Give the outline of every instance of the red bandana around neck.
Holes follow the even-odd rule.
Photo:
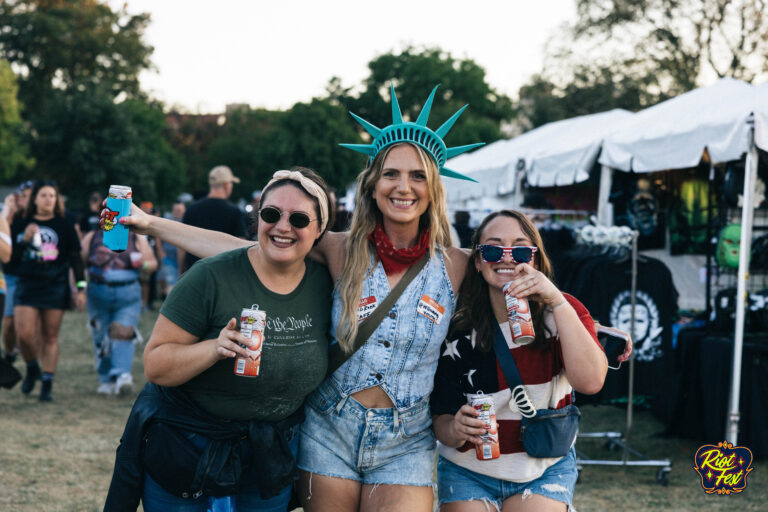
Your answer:
[[[387,275],[395,274],[411,266],[415,263],[425,254],[429,247],[429,229],[423,229],[420,234],[416,245],[405,249],[396,249],[383,229],[382,224],[379,222],[368,238],[374,245],[378,256],[381,261]]]

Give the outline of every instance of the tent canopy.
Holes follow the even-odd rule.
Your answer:
[[[486,199],[511,194],[515,189],[517,170],[525,170],[528,183],[533,186],[569,185],[585,181],[597,158],[603,138],[618,125],[634,115],[630,112],[619,108],[606,112],[578,117],[546,124],[512,139],[498,141],[473,152],[448,160],[447,167],[476,178],[479,183],[458,182],[454,180],[444,180],[450,205],[460,204],[465,207],[474,200]]]
[[[717,163],[739,159],[749,149],[747,118],[754,112],[764,112],[755,117],[766,117],[761,123],[768,121],[768,89],[764,85],[758,88],[732,78],[724,78],[709,86],[696,89],[638,112],[605,138],[599,160],[601,164],[624,171],[645,172],[695,167],[700,162],[704,149],[708,151],[711,161]],[[765,133],[766,124],[760,128],[764,140],[759,146],[768,148],[768,137]],[[758,97],[762,92],[762,102]]]

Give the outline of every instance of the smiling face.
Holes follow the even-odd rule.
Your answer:
[[[320,224],[318,220],[317,209],[315,200],[298,188],[290,184],[286,184],[269,190],[267,194],[262,198],[261,208],[272,207],[283,213],[277,223],[268,223],[259,217],[258,224],[258,240],[263,254],[271,263],[280,265],[295,263],[304,259],[313,246],[316,239],[320,237]],[[289,215],[294,212],[303,212],[312,220],[305,228],[296,228],[289,223]]]
[[[385,230],[394,224],[401,226],[412,226],[417,232],[420,218],[428,209],[430,202],[430,198],[427,172],[416,149],[410,145],[404,144],[391,148],[384,161],[379,178],[373,191],[373,198],[382,216]]]
[[[54,214],[57,198],[56,190],[50,186],[43,186],[38,191],[34,199],[34,203],[36,207],[37,214],[43,216],[48,216]]]
[[[523,230],[518,220],[514,218],[500,215],[492,219],[484,228],[478,239],[479,244],[499,245],[507,247],[516,246],[535,246],[535,244]],[[501,261],[494,263],[484,262],[478,252],[476,252],[474,261],[476,269],[480,272],[490,288],[500,290],[504,284],[512,280],[512,275],[517,265],[509,253],[505,253]],[[535,258],[530,264],[536,268]]]

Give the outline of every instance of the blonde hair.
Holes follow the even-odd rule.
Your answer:
[[[370,256],[376,252],[368,241],[368,236],[373,232],[377,222],[381,221],[381,214],[373,198],[374,189],[381,175],[384,162],[391,149],[406,144],[417,150],[426,176],[430,202],[419,223],[420,230],[429,228],[429,255],[434,258],[436,250],[445,255],[444,248],[451,246],[450,231],[445,200],[445,191],[435,162],[421,147],[412,144],[402,143],[389,146],[380,151],[371,164],[358,175],[355,207],[346,244],[346,256],[339,285],[342,304],[341,318],[337,330],[337,339],[343,350],[348,353],[352,350],[358,329],[357,311],[364,280],[372,271]]]

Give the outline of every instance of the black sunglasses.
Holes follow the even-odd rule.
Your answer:
[[[533,246],[520,246],[506,247],[495,245],[482,244],[477,246],[480,251],[481,256],[484,262],[492,263],[496,263],[501,261],[505,253],[509,253],[512,257],[515,263],[529,263],[532,259],[534,254],[538,249]]]
[[[267,223],[272,224],[278,223],[284,214],[289,212],[283,212],[274,207],[268,206],[259,210],[259,215],[262,220]],[[318,219],[311,219],[306,213],[300,212],[290,212],[288,219],[291,226],[298,229],[307,227],[309,223]]]

